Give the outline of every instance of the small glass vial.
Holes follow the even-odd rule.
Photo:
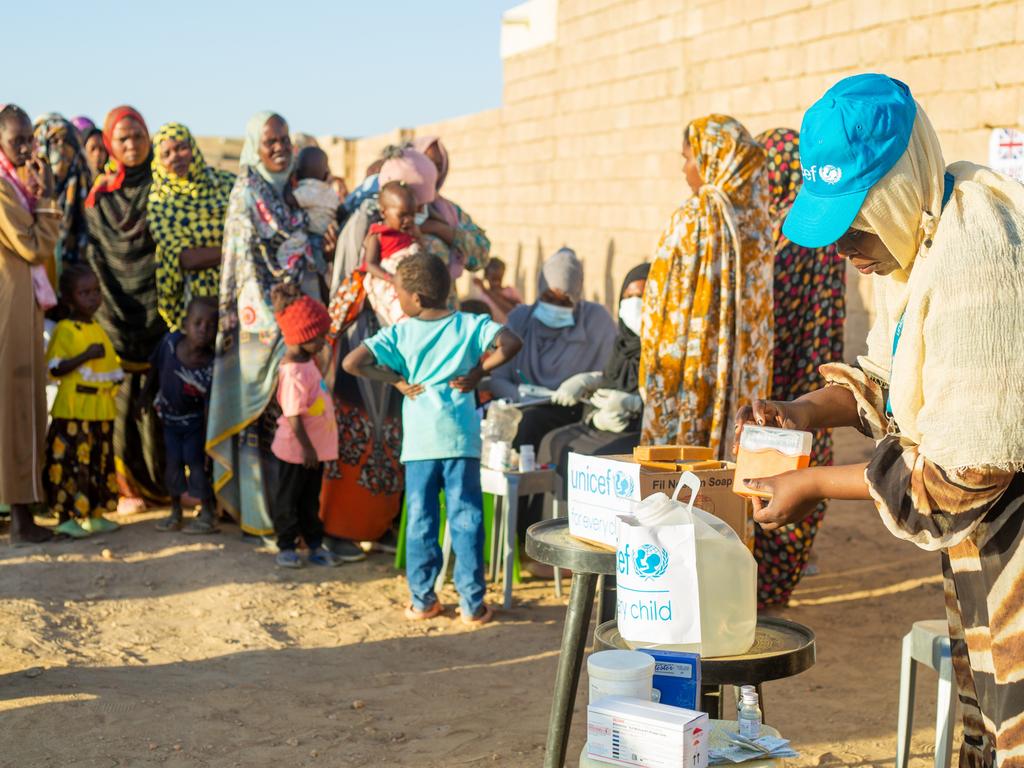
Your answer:
[[[738,729],[740,736],[750,739],[757,739],[761,733],[762,718],[759,706],[759,698],[756,691],[743,691],[738,721]]]
[[[752,685],[743,685],[738,690],[735,705],[736,703],[736,720],[739,721],[740,717],[740,713],[742,706],[744,694],[751,693],[756,693],[756,687]]]

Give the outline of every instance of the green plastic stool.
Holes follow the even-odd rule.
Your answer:
[[[484,562],[490,566],[492,548],[489,543],[493,538],[494,509],[494,498],[493,494],[483,493],[484,538],[485,542],[484,555]],[[406,502],[403,496],[403,501],[398,532],[398,537],[394,565],[397,570],[405,569],[406,559],[406,539],[407,509]],[[444,534],[446,523],[446,508],[443,490],[439,497],[440,516],[439,533],[439,542],[443,547]],[[513,583],[521,584],[520,571],[520,554],[516,547],[513,565]],[[442,576],[447,577],[447,573]]]

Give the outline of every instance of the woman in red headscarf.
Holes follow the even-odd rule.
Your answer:
[[[142,378],[148,368],[151,355],[167,329],[158,312],[156,278],[156,246],[147,226],[147,204],[152,178],[152,144],[143,116],[131,107],[121,106],[108,113],[102,133],[110,158],[103,174],[99,175],[86,201],[86,221],[89,239],[85,257],[99,278],[104,301],[97,317],[121,359],[125,378],[117,399],[114,443],[122,512],[141,511],[145,499],[156,501],[164,499],[162,434],[155,416],[150,410],[140,414],[142,403]]]

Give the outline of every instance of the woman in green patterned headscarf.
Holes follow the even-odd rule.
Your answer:
[[[229,197],[235,175],[208,167],[190,131],[181,123],[167,123],[154,136],[153,181],[148,201],[148,218],[151,233],[157,245],[157,269],[156,274],[159,312],[170,330],[176,330],[181,326],[188,303],[195,296],[219,296],[219,270],[224,221]]]

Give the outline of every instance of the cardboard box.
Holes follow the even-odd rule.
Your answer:
[[[615,765],[649,768],[706,768],[708,763],[709,720],[707,714],[637,699],[616,696],[604,698],[588,706],[588,729],[587,756]]]
[[[614,549],[617,542],[618,516],[631,514],[634,504],[654,493],[661,492],[671,496],[682,473],[652,469],[636,463],[631,456],[611,456],[595,457],[570,452],[568,461],[567,502],[570,535],[603,547]],[[694,505],[719,518],[728,524],[748,547],[753,547],[754,529],[752,508],[749,501],[732,493],[735,465],[726,462],[721,469],[698,470],[693,473],[701,480],[701,488]],[[684,503],[689,500],[689,491],[684,488],[680,495]]]

